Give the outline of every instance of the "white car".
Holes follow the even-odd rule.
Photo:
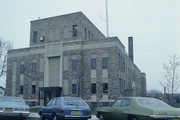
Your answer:
[[[26,120],[26,119],[29,115],[30,114],[29,107],[24,101],[22,98],[18,97],[11,97],[3,96],[5,97],[0,97],[0,118],[16,118],[13,120],[20,119]]]

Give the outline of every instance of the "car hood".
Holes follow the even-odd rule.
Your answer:
[[[1,102],[0,107],[0,108],[3,107],[17,108],[21,107],[22,108],[29,108],[29,106],[25,104],[21,103],[13,102]]]

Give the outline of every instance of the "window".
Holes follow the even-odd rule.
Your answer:
[[[125,84],[125,80],[121,79],[120,80],[120,92],[123,93],[124,92]]]
[[[20,74],[23,74],[25,72],[25,68],[24,64],[21,64],[20,67]]]
[[[91,93],[94,94],[96,93],[96,83],[92,83],[91,86]]]
[[[103,93],[108,93],[108,83],[103,83]]]
[[[23,94],[23,86],[20,86],[20,94]]]
[[[78,28],[78,26],[77,25],[73,25],[72,28],[72,36],[77,36]]]
[[[72,84],[72,94],[76,94],[77,92],[77,84]]]
[[[44,41],[45,37],[44,36],[40,36],[39,40],[42,41]]]
[[[32,72],[38,72],[36,70],[37,64],[36,63],[32,63],[32,67],[31,68]]]
[[[56,103],[56,99],[52,99],[48,102],[47,106],[54,106]]]
[[[94,35],[92,33],[92,39],[94,39]]]
[[[73,60],[72,61],[72,70],[77,70],[77,60],[75,59]]]
[[[33,42],[37,42],[37,37],[38,39],[37,35],[37,31],[33,31]]]
[[[56,101],[56,105],[62,105],[62,100],[61,99],[57,99]]]
[[[32,94],[35,94],[36,92],[36,85],[32,85]]]
[[[108,59],[109,58],[106,57],[102,58],[102,67],[103,69],[107,69],[108,67]]]
[[[52,103],[51,104],[52,106],[56,105],[56,99],[53,99]]]
[[[130,99],[124,99],[121,104],[121,106],[129,106],[130,104]]]
[[[87,29],[85,27],[85,39],[87,39]]]
[[[96,69],[96,58],[92,58],[91,61],[91,69]]]
[[[121,105],[122,101],[122,99],[118,99],[113,105],[115,107],[119,107]]]
[[[88,40],[90,40],[90,31],[88,31]]]

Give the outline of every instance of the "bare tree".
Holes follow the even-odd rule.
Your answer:
[[[176,92],[180,85],[180,81],[178,73],[178,69],[180,65],[180,63],[178,59],[177,55],[173,55],[175,56],[170,56],[169,63],[167,64],[163,64],[164,71],[163,76],[164,80],[165,79],[164,81],[160,81],[160,84],[165,88],[166,88],[168,94],[170,94],[170,98],[172,98],[175,92]]]
[[[0,37],[0,76],[1,78],[4,74],[5,76],[6,71],[7,61],[7,50],[11,49],[12,47],[12,45],[7,41],[2,41]]]

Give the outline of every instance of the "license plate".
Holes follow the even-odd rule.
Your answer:
[[[71,111],[71,114],[76,115],[80,115],[80,111]]]
[[[13,111],[13,108],[5,108],[4,110],[8,112]]]

